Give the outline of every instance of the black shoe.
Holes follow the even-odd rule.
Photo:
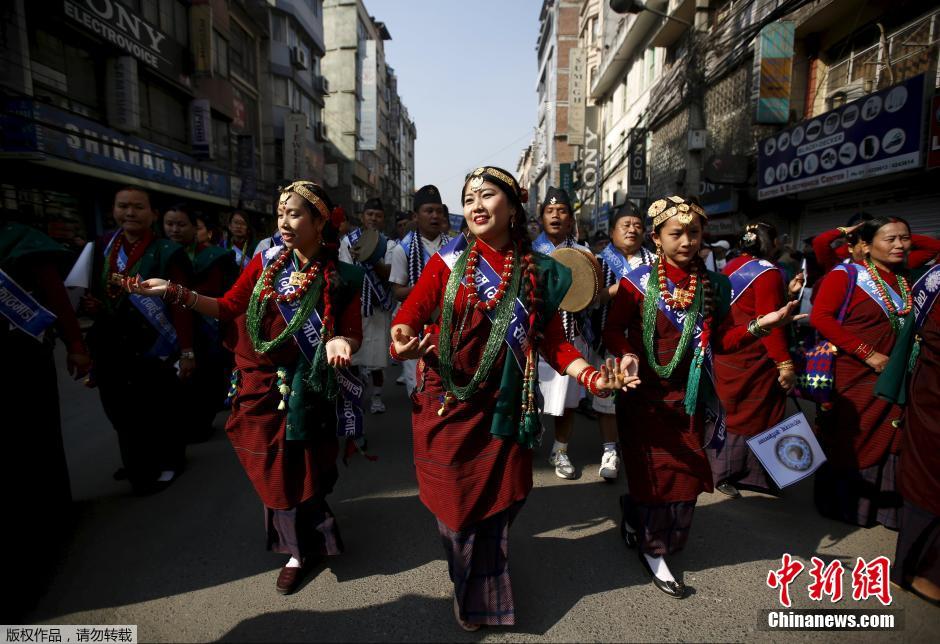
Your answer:
[[[627,529],[627,520],[622,518],[620,524],[620,531],[621,537],[626,546],[631,549],[636,548],[638,543],[638,537],[635,531],[631,531]]]
[[[684,585],[681,581],[664,581],[655,576],[651,568],[642,551],[638,550],[638,557],[643,567],[652,579],[654,586],[664,593],[676,599],[682,599],[685,595],[686,589]]]
[[[726,481],[719,483],[716,487],[716,489],[723,494],[733,499],[741,498],[741,495],[738,489],[732,484]]]

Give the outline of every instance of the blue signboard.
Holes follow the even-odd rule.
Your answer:
[[[4,103],[4,114],[0,126],[0,149],[6,153],[41,153],[44,157],[65,160],[110,171],[124,175],[228,200],[230,195],[230,175],[207,167],[191,157],[133,136],[125,135],[85,118],[47,105],[27,100],[15,100]]]
[[[920,75],[893,86],[873,93],[764,139],[758,145],[758,196],[761,200],[915,168],[923,165],[922,153],[925,95],[925,75]]]

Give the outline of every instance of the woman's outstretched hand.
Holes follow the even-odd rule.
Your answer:
[[[794,300],[789,302],[779,309],[758,318],[758,324],[762,329],[769,330],[787,325],[793,322],[807,318],[808,314],[795,314],[799,309],[800,303]]]
[[[334,337],[326,343],[326,347],[327,360],[330,365],[338,368],[347,367],[351,365],[352,348],[348,340],[344,337]]]
[[[435,348],[431,343],[431,337],[427,335],[420,339],[413,335],[413,330],[400,324],[393,329],[392,340],[392,345],[395,353],[402,360],[408,360],[419,359]]]
[[[640,380],[637,374],[637,369],[636,365],[631,369],[623,369],[623,360],[619,366],[614,358],[608,358],[600,367],[601,375],[596,384],[599,390],[615,391],[620,390],[626,391],[635,388],[640,384]],[[637,360],[633,357],[634,362]]]
[[[129,280],[127,283],[127,289],[129,293],[150,296],[163,297],[165,292],[168,281],[163,279],[156,278],[153,278],[142,281],[137,281]]]

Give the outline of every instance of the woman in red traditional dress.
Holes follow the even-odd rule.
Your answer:
[[[785,328],[776,328],[759,342],[755,342],[728,353],[715,351],[715,384],[726,415],[727,437],[721,449],[707,449],[715,489],[730,497],[740,498],[738,487],[763,491],[774,489],[773,482],[747,445],[747,440],[783,420],[787,395],[796,383],[796,371],[788,349],[788,341]],[[723,271],[732,286],[730,314],[723,323],[728,326],[739,326],[780,308],[786,302],[783,272],[772,263],[777,247],[777,231],[771,224],[760,222],[747,225],[740,243],[742,254],[727,263]]]
[[[940,293],[940,264],[917,272],[912,277],[912,297],[913,309],[900,334],[887,367],[877,381],[876,394],[893,402],[906,405],[903,421],[900,456],[898,466],[898,488],[904,500],[900,521],[896,555],[892,571],[893,582],[936,605],[940,605],[940,423],[936,422],[940,414]]]
[[[905,316],[910,312],[912,305],[909,279],[906,263],[911,244],[910,228],[904,220],[890,216],[868,220],[855,231],[865,256],[862,264],[840,264],[821,281],[813,308],[811,322],[821,335],[835,345],[833,398],[831,408],[821,411],[817,420],[828,462],[816,472],[815,499],[818,510],[825,516],[866,527],[879,523],[894,530],[898,525],[898,512],[902,504],[895,482],[900,441],[901,410],[898,406],[875,396],[874,387],[879,374],[884,370]]]
[[[721,442],[724,433],[722,416],[709,375],[710,346],[724,352],[756,342],[755,338],[792,321],[796,302],[744,323],[720,325],[730,306],[730,285],[727,277],[706,270],[699,254],[706,213],[695,203],[674,195],[654,202],[649,209],[658,256],[652,267],[640,266],[622,279],[610,310],[603,336],[608,350],[620,359],[621,369],[627,374],[639,374],[640,384],[633,393],[617,396],[616,409],[629,493],[622,497],[621,533],[628,547],[639,545],[639,559],[658,589],[675,598],[685,597],[685,585],[674,577],[664,558],[682,549],[688,538],[697,495],[712,490],[712,476],[704,446]],[[644,359],[636,357],[644,350]]]
[[[536,351],[557,370],[572,375],[598,396],[627,384],[611,374],[613,360],[598,370],[589,365],[565,338],[557,310],[571,282],[569,270],[542,254],[533,253],[526,232],[525,194],[511,174],[497,167],[480,168],[467,176],[463,189],[464,214],[471,237],[459,236],[431,258],[393,322],[391,351],[393,359],[421,359],[413,401],[414,457],[421,501],[435,514],[454,586],[454,611],[459,624],[468,631],[483,625],[511,625],[515,623],[513,595],[508,570],[508,529],[532,487],[532,449],[541,433],[537,406]],[[439,331],[424,328],[439,311]]]
[[[864,222],[872,219],[872,215],[864,212],[858,212],[850,219],[848,227],[841,227],[821,233],[813,238],[812,246],[818,262],[823,271],[827,273],[838,264],[843,262],[851,257],[855,261],[864,262],[864,251],[859,244],[859,240],[856,232]],[[911,247],[908,255],[907,266],[912,269],[919,268],[932,261],[940,250],[940,240],[923,235],[911,234]],[[833,248],[832,244],[844,237],[847,242]]]
[[[232,369],[231,353],[222,346],[222,336],[218,320],[194,314],[194,351],[197,365],[191,378],[182,385],[187,402],[186,408],[193,411],[185,421],[187,442],[201,442],[207,440],[213,432],[212,424],[226,397]],[[200,217],[188,204],[178,203],[163,214],[163,226],[166,237],[183,247],[193,265],[193,288],[202,295],[220,298],[232,286],[239,272],[234,260],[234,252],[198,239]]]
[[[154,279],[127,286],[130,291],[162,296],[165,300],[223,321],[234,321],[238,332],[234,353],[239,382],[226,429],[240,461],[264,505],[268,549],[291,556],[277,577],[276,590],[283,595],[296,591],[303,578],[322,555],[337,555],[343,550],[338,526],[326,499],[336,481],[338,447],[336,405],[338,372],[333,369],[348,366],[361,341],[360,300],[362,271],[337,260],[339,220],[324,189],[311,182],[298,181],[283,190],[278,205],[278,227],[284,243],[254,257],[234,285],[222,298],[208,297],[166,281]]]

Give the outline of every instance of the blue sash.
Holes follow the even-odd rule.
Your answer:
[[[856,286],[868,295],[872,300],[876,302],[890,320],[890,315],[887,307],[879,295],[875,281],[864,266],[855,264],[857,271]],[[890,297],[896,310],[903,308],[904,303],[900,297],[889,284],[885,283],[886,290]],[[903,328],[909,316],[898,316],[899,324],[899,328]],[[850,273],[846,268],[846,264],[841,264],[832,269]]]
[[[706,424],[710,421],[714,421],[714,433],[706,446],[720,451],[725,441],[726,428],[724,411],[717,397],[703,396],[706,415]],[[645,299],[647,284],[651,278],[651,266],[641,266],[626,275],[626,279]],[[681,331],[687,314],[686,311],[675,311],[660,297],[658,303],[659,311],[674,325],[677,330]],[[713,370],[713,356],[710,342],[704,349],[703,361],[702,366],[712,383],[713,391],[717,391],[714,384],[715,380]],[[700,312],[695,323],[692,344],[691,348],[699,344],[703,330],[704,320]],[[675,284],[667,278],[667,288],[672,292],[675,288]],[[648,356],[649,360],[656,359],[652,356]]]
[[[621,278],[626,277],[628,273],[635,269],[631,265],[628,259],[621,253],[610,243],[604,249],[599,256],[603,263],[607,265],[614,273],[617,277],[616,282]],[[650,265],[654,259],[652,254],[642,246],[639,251],[641,258],[641,265]]]
[[[364,290],[362,300],[362,317],[370,317],[373,313],[372,301],[377,301],[382,311],[390,311],[393,305],[391,289],[375,274],[373,266],[355,260],[356,265],[363,268],[365,276],[364,283]],[[345,237],[351,250],[362,236],[362,228],[356,228]],[[386,243],[384,235],[380,237],[379,244]],[[369,289],[372,293],[367,293],[365,289]]]
[[[532,247],[535,251],[545,255],[549,255],[557,248],[553,242],[548,237],[544,230],[532,244]],[[572,247],[576,245],[574,238],[568,235],[561,247]]]
[[[409,231],[401,240],[399,243],[407,257],[410,252],[411,245],[415,239],[415,231]],[[421,243],[422,256],[423,260],[422,265],[426,264],[430,259],[430,255]]]
[[[940,264],[934,266],[916,281],[912,289],[914,331],[919,330],[925,322],[926,318],[940,294]]]
[[[56,320],[56,316],[45,308],[20,286],[5,272],[0,269],[0,314],[8,319],[11,323],[22,331],[34,337],[38,340],[49,326]]]
[[[512,318],[508,327],[505,342],[512,353],[520,370],[524,373],[526,362],[526,350],[528,346],[527,334],[528,330],[529,314],[520,300],[516,298],[514,304]],[[500,281],[500,274],[488,263],[481,253],[475,278],[478,298],[483,302],[489,301],[495,294]],[[438,253],[449,268],[453,270],[457,260],[468,247],[467,238],[461,234],[444,246]],[[491,322],[495,322],[495,310],[485,312]]]
[[[347,436],[360,437],[363,433],[363,419],[361,407],[364,388],[360,380],[346,368],[335,368],[339,394],[336,399],[337,425],[337,435],[341,437]],[[309,363],[313,365],[317,349],[321,341],[322,320],[315,307],[310,316],[293,336],[300,350]],[[277,292],[286,295],[294,292],[297,287],[290,285],[290,276],[292,269],[289,262],[285,264],[280,273],[274,277],[274,285]],[[277,301],[278,308],[285,322],[289,325],[301,304],[301,298],[290,303]],[[284,247],[279,245],[265,250],[262,255],[262,263],[265,268],[280,255]]]
[[[154,344],[146,354],[164,360],[174,353],[178,344],[176,331],[168,316],[166,306],[162,299],[155,296],[145,296],[137,294],[126,294],[129,300],[145,319],[157,332],[158,336]],[[128,257],[122,245],[119,252],[116,263],[118,270],[123,273],[127,270]],[[119,229],[110,240],[104,251],[104,256],[106,262],[115,239],[123,232]]]
[[[731,284],[731,303],[733,304],[740,295],[762,274],[770,270],[776,269],[775,265],[768,261],[760,259],[752,259],[741,266],[730,275],[728,276]]]

